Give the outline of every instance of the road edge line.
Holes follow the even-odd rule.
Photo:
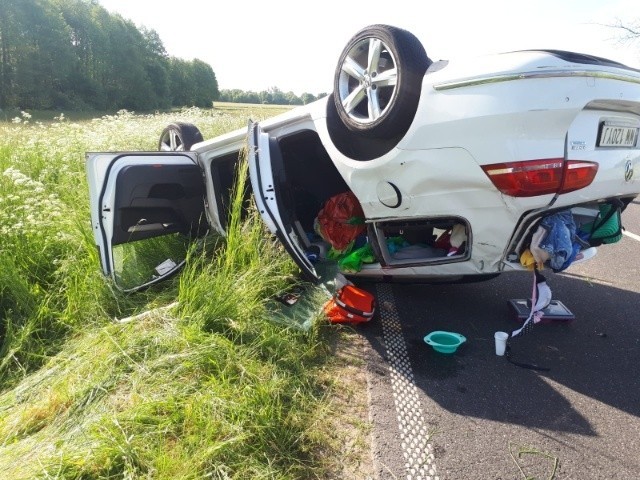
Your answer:
[[[405,341],[402,332],[399,315],[396,309],[392,290],[389,284],[382,283],[376,285],[376,290],[379,308],[379,315],[382,325],[385,348],[391,376],[391,385],[401,439],[401,446],[405,461],[406,479],[411,480],[437,480],[435,457],[432,444],[428,442],[429,438],[419,397]]]

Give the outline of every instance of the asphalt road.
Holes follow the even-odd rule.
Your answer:
[[[563,302],[576,316],[571,322],[536,325],[532,332],[511,341],[512,359],[545,367],[550,371],[523,369],[494,354],[494,331],[510,331],[520,327],[507,306],[508,299],[529,297],[532,277],[527,274],[505,274],[488,282],[459,285],[374,285],[382,299],[377,320],[360,328],[369,344],[367,358],[377,478],[488,479],[640,479],[640,237],[624,236],[618,244],[600,247],[596,258],[584,264],[573,266],[561,274],[545,271],[554,298]],[[433,330],[457,331],[468,339],[453,356],[439,354],[423,343],[423,337]],[[623,223],[628,232],[640,236],[640,204],[634,203],[623,213]]]

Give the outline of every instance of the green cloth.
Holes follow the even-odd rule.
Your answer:
[[[355,250],[345,256],[338,261],[338,264],[341,270],[348,273],[354,273],[360,271],[363,263],[373,263],[375,260],[375,256],[370,244],[367,244]]]

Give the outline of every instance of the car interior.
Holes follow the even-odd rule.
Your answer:
[[[350,191],[323,146],[317,133],[312,130],[300,130],[292,134],[270,139],[270,155],[280,213],[285,223],[292,226],[307,252],[323,252],[320,259],[324,259],[324,253],[332,246],[319,235],[315,225],[317,216],[329,198]],[[463,261],[470,258],[471,234],[470,227],[463,218],[452,217],[405,220],[388,220],[380,222],[368,222],[362,237],[356,240],[355,246],[371,245],[378,266],[395,267]],[[234,182],[238,153],[232,153],[220,158],[216,158],[212,170],[214,187],[219,196],[218,206],[221,219],[226,219],[229,212],[229,196]],[[451,237],[455,230],[454,241],[452,246]]]

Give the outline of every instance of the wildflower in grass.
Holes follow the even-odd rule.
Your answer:
[[[44,185],[40,182],[32,179],[17,169],[9,166],[2,174],[0,178],[0,191],[7,192],[13,192],[1,197],[0,224],[0,231],[3,237],[38,236],[44,236],[49,232],[55,233],[60,227],[59,218],[65,207],[55,194],[46,192]],[[8,238],[0,239],[0,245],[7,243]]]
[[[293,267],[281,249],[274,246],[259,220],[234,229],[234,233],[202,254],[199,268],[195,257],[173,288],[153,290],[137,296],[122,296],[110,289],[101,274],[89,218],[88,191],[84,168],[84,151],[156,150],[159,133],[172,121],[196,123],[206,138],[246,126],[246,117],[258,119],[273,115],[273,110],[245,112],[235,116],[223,110],[188,109],[168,114],[139,115],[126,111],[87,122],[57,121],[40,125],[23,123],[30,118],[19,117],[16,123],[0,125],[0,319],[8,326],[0,339],[0,411],[0,464],[1,478],[206,478],[320,478],[312,452],[318,442],[314,426],[323,424],[324,383],[313,379],[318,341],[271,322],[266,300],[289,280]],[[178,288],[181,308],[126,325],[112,322],[113,316],[122,317],[174,299]],[[317,455],[327,453],[324,441]]]

